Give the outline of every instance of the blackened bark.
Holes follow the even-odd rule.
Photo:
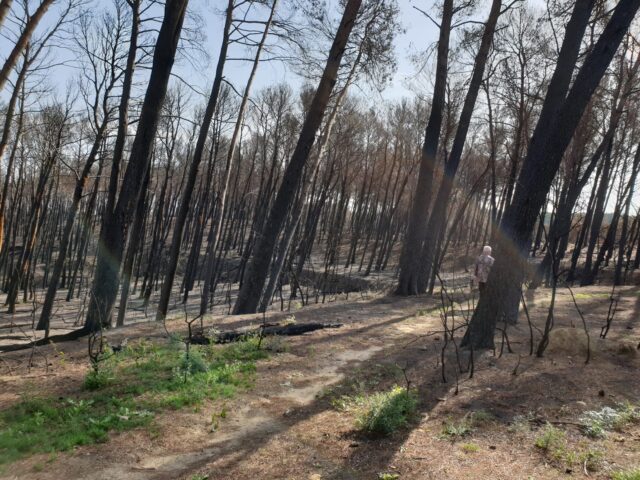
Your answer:
[[[167,269],[162,287],[156,316],[156,320],[160,321],[164,319],[167,312],[181,248],[184,229],[201,161],[203,157],[207,138],[211,124],[217,105],[223,78],[224,67],[227,56],[229,37],[233,16],[233,0],[229,0],[226,12],[225,23],[215,76],[212,88],[200,129],[192,160],[189,169],[187,179],[176,217],[169,254]]]
[[[399,264],[400,270],[398,285],[396,293],[400,295],[417,295],[420,291],[418,285],[420,266],[417,259],[421,252],[427,228],[428,214],[428,207],[431,201],[433,178],[442,123],[446,92],[450,32],[453,13],[453,0],[445,0],[443,4],[443,11],[440,29],[434,90],[430,114],[425,133],[425,138],[422,149],[419,174],[410,215]]]
[[[559,93],[559,77],[571,78],[576,61],[580,43],[593,5],[590,1],[576,2],[565,36],[558,61],[528,153],[523,165],[513,203],[506,212],[496,248],[497,260],[463,340],[463,344],[479,348],[492,348],[493,336],[497,321],[516,321],[520,298],[526,255],[536,219],[539,214],[568,144],[592,95],[609,65],[640,5],[640,0],[620,0],[600,37],[587,56],[568,95],[556,99],[554,93]],[[574,44],[569,56],[567,50],[568,44]],[[556,115],[548,116],[548,110],[554,111]]]
[[[419,294],[425,292],[433,269],[436,265],[436,245],[439,239],[444,233],[446,226],[447,211],[456,173],[461,159],[476,101],[484,76],[486,64],[493,41],[496,26],[502,5],[502,0],[493,0],[491,10],[485,26],[479,49],[475,59],[474,68],[472,76],[458,124],[450,155],[445,165],[444,175],[438,191],[426,230],[426,237],[421,252],[419,262],[413,262],[419,264],[418,287]]]
[[[165,7],[164,18],[155,47],[153,64],[129,161],[124,177],[119,197],[113,212],[106,212],[98,246],[96,270],[89,300],[89,308],[84,328],[88,332],[96,331],[103,327],[109,326],[113,307],[116,299],[119,281],[119,271],[122,259],[127,230],[131,221],[136,205],[141,195],[140,188],[145,174],[150,167],[151,152],[163,103],[166,95],[169,80],[181,31],[188,0],[167,0]]]
[[[284,174],[283,180],[262,232],[254,248],[253,257],[249,265],[234,308],[234,314],[254,313],[258,306],[264,287],[276,242],[300,181],[318,130],[335,84],[339,68],[345,48],[363,0],[348,0],[341,22],[334,39],[322,77],[307,114],[295,149]]]

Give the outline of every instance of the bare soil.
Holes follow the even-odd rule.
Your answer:
[[[293,312],[297,322],[341,322],[345,326],[279,340],[283,351],[259,362],[254,387],[225,402],[212,402],[194,410],[169,411],[157,417],[152,427],[112,435],[108,443],[80,448],[55,456],[37,455],[9,466],[3,478],[55,480],[64,479],[144,480],[208,478],[213,479],[301,479],[305,480],[374,479],[381,473],[396,473],[403,479],[504,479],[609,478],[615,470],[640,466],[640,425],[631,425],[600,440],[586,438],[578,426],[582,412],[625,401],[640,403],[640,293],[637,287],[623,287],[613,326],[606,340],[597,338],[609,307],[610,287],[576,288],[578,303],[590,329],[588,341],[568,290],[559,290],[552,341],[543,359],[529,355],[529,328],[523,314],[519,325],[507,330],[513,354],[497,339],[497,351],[474,354],[474,375],[455,373],[456,352],[451,344],[442,360],[443,339],[438,299],[430,297],[405,299],[381,297],[314,306]],[[88,366],[85,340],[3,355],[0,364],[0,408],[5,408],[26,395],[78,396]],[[352,413],[335,408],[333,400],[344,394],[381,391],[397,384],[404,386],[407,378],[419,394],[418,413],[408,426],[385,438],[365,437],[356,430]],[[534,445],[546,421],[565,431],[569,451],[600,451],[602,458],[594,472],[580,462],[569,463],[551,458]],[[108,332],[110,343],[142,337],[161,342],[167,334],[162,326],[148,322]],[[492,416],[462,439],[442,436],[443,424],[461,422],[479,410]],[[539,289],[526,301],[534,325],[542,329],[549,301],[549,290]],[[206,327],[233,328],[261,322],[261,316],[207,317]],[[183,319],[168,321],[169,330],[185,331]],[[225,408],[227,417],[213,423],[211,416]],[[463,368],[469,364],[469,352],[458,353]],[[274,321],[288,315],[273,313],[266,318]],[[591,352],[591,361],[585,365],[587,344]]]

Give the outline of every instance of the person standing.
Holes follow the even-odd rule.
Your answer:
[[[475,278],[478,283],[479,290],[481,295],[484,291],[489,274],[495,260],[491,255],[493,249],[489,246],[484,246],[483,250],[481,255],[477,257],[475,265]]]

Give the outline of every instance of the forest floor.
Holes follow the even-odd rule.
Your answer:
[[[597,338],[609,307],[610,286],[576,288],[576,300],[589,327],[591,360],[586,365],[587,339],[569,291],[559,288],[551,342],[542,359],[529,355],[529,327],[523,314],[519,325],[507,330],[513,353],[495,351],[474,354],[474,374],[455,372],[455,350],[451,344],[444,355],[447,383],[442,382],[443,337],[439,298],[423,297],[406,299],[382,296],[307,307],[294,312],[296,322],[340,322],[344,326],[271,342],[277,351],[258,363],[251,387],[226,400],[206,401],[201,407],[173,410],[157,415],[150,426],[110,435],[106,443],[79,447],[56,455],[38,454],[5,466],[1,478],[53,480],[66,479],[134,480],[269,479],[322,480],[394,478],[405,479],[504,479],[613,478],[616,472],[640,468],[640,422],[630,422],[595,439],[584,435],[584,412],[625,404],[640,405],[640,290],[636,287],[623,287],[611,330],[605,340]],[[80,396],[88,365],[86,340],[81,340],[3,355],[0,365],[0,410],[31,396],[68,397]],[[353,410],[342,408],[345,396],[365,395],[405,385],[407,378],[418,393],[417,412],[405,426],[387,437],[368,437],[357,431]],[[167,343],[164,327],[154,323],[142,323],[107,332],[108,341],[114,345],[125,339]],[[533,324],[543,329],[551,292],[540,288],[526,299]],[[262,316],[229,317],[209,316],[204,323],[224,330],[261,322]],[[185,332],[184,320],[179,316],[167,322],[168,330]],[[268,321],[287,318],[290,314],[269,313]],[[464,368],[468,363],[468,352],[459,353]]]

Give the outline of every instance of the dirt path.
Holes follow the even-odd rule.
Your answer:
[[[534,414],[546,418],[569,418],[585,408],[625,399],[640,401],[638,360],[613,352],[621,339],[613,335],[606,345],[593,340],[595,361],[586,367],[581,360],[580,342],[552,343],[554,358],[537,359],[526,356],[527,342],[525,325],[510,333],[514,349],[523,353],[498,358],[488,353],[476,357],[476,373],[473,379],[453,377],[453,369],[447,370],[448,383],[442,384],[440,322],[434,299],[376,299],[313,307],[296,312],[296,321],[343,322],[344,327],[283,340],[283,351],[259,363],[254,387],[232,400],[209,405],[197,411],[168,412],[157,419],[156,428],[113,435],[107,444],[79,448],[51,459],[43,455],[15,464],[6,478],[51,480],[55,479],[138,480],[191,479],[204,474],[210,479],[295,479],[312,480],[371,479],[383,472],[397,472],[407,479],[478,478],[564,478],[564,472],[541,456],[534,446],[536,431],[504,433],[515,415]],[[420,414],[411,427],[384,439],[365,438],[356,433],[351,416],[332,407],[332,399],[354,391],[378,391],[403,382],[402,368],[420,394]],[[481,409],[489,410],[495,421],[474,432],[472,437],[452,442],[441,438],[442,424]],[[616,444],[617,452],[610,455],[608,469],[640,461],[640,431],[633,430],[626,442]],[[608,305],[603,300],[603,289],[583,290],[583,309],[595,335],[595,327]],[[621,301],[620,330],[638,341],[638,330],[634,323],[638,298],[634,290]],[[557,328],[569,328],[576,320],[567,296],[560,296]],[[531,303],[532,318],[543,318],[547,294],[541,291]],[[256,318],[211,319],[228,327],[255,322]],[[465,451],[462,442],[472,442],[479,450],[478,455]],[[527,475],[513,477],[515,466]],[[145,335],[155,335],[154,326],[148,326]],[[606,391],[604,398],[598,395],[603,384]],[[455,362],[452,350],[447,362]],[[218,412],[228,412],[222,420]],[[601,448],[610,448],[603,440]]]

